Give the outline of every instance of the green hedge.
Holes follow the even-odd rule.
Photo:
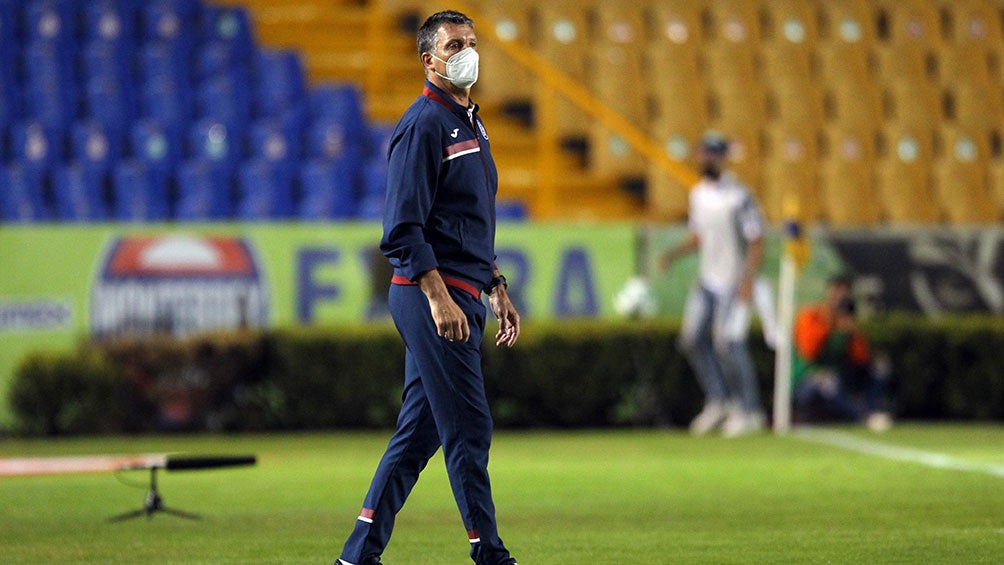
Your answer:
[[[302,329],[201,335],[182,340],[160,338],[80,345],[75,351],[35,354],[21,362],[9,396],[20,434],[47,434],[209,430],[220,431],[389,427],[394,424],[402,390],[404,351],[400,338],[388,324],[345,329]],[[701,406],[701,394],[689,367],[676,349],[677,323],[658,321],[616,323],[575,322],[525,326],[519,345],[512,349],[498,348],[486,340],[484,364],[486,384],[496,423],[503,427],[591,427],[633,425],[685,425]],[[872,321],[868,328],[876,346],[892,356],[894,407],[899,418],[1004,419],[1004,320],[989,317],[931,319],[901,315]],[[773,355],[755,335],[751,342],[766,406],[772,401]]]

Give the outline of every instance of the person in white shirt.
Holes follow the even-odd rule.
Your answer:
[[[691,433],[701,435],[718,430],[725,436],[733,437],[761,431],[765,425],[755,370],[747,343],[755,287],[764,283],[758,279],[764,252],[765,221],[759,207],[748,189],[724,169],[729,147],[727,139],[717,132],[708,132],[702,139],[699,155],[702,179],[693,187],[689,199],[689,237],[662,255],[659,266],[666,271],[677,258],[693,252],[699,252],[699,276],[687,300],[679,345],[692,367],[705,394],[705,406],[690,424]]]

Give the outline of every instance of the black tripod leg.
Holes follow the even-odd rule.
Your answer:
[[[137,511],[129,512],[108,518],[108,522],[117,522],[131,519],[140,517],[148,514],[146,510],[139,510]]]
[[[161,507],[160,511],[182,518],[194,520],[200,520],[202,516],[195,514],[186,512],[166,507]]]

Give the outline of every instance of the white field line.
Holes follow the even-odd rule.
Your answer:
[[[872,440],[863,439],[850,434],[832,430],[810,429],[793,430],[792,437],[805,441],[832,446],[842,449],[892,460],[914,463],[938,469],[972,472],[986,474],[1004,479],[1004,465],[974,462],[935,452],[899,446]]]

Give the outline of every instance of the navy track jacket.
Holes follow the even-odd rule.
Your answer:
[[[398,122],[390,142],[387,194],[380,249],[394,267],[395,281],[413,282],[423,273],[437,268],[445,280],[458,279],[479,291],[491,280],[494,265],[495,201],[498,184],[497,170],[491,155],[487,132],[477,112],[477,105],[471,112],[427,80],[423,94],[409,108]]]

